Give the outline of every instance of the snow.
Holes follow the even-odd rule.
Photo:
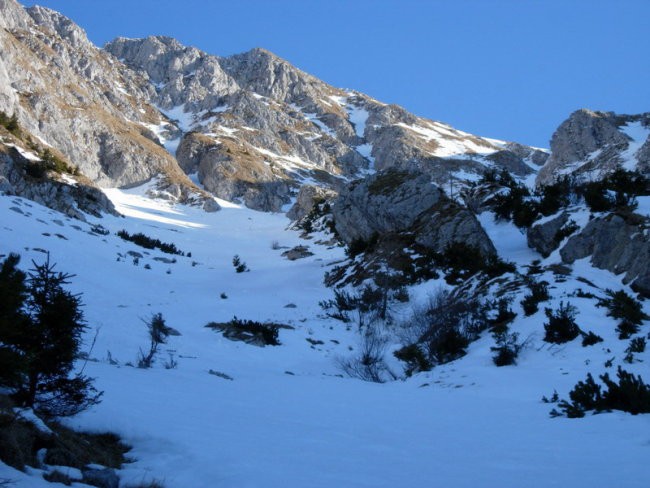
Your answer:
[[[195,121],[193,112],[187,112],[184,105],[179,105],[167,110],[158,109],[171,120],[176,121],[179,128],[184,132],[190,131]]]
[[[365,108],[351,105],[348,105],[347,107],[350,124],[351,123],[354,125],[355,131],[358,137],[362,138],[364,137],[366,124],[369,114]]]
[[[416,124],[410,125],[401,122],[396,125],[415,133],[427,142],[432,141],[436,142],[436,147],[430,154],[439,157],[452,157],[462,155],[469,153],[480,154],[489,154],[494,152],[501,147],[485,139],[481,139],[438,122],[427,122],[428,127]]]
[[[332,101],[336,104],[342,107],[346,105],[347,101],[347,97],[335,95],[331,95],[327,97],[327,98]]]
[[[4,145],[15,148],[23,157],[31,161],[41,161],[42,159],[31,151],[29,151],[19,146],[12,143],[3,142]]]
[[[650,127],[646,127],[640,122],[631,122],[621,127],[624,134],[630,138],[630,141],[628,147],[621,155],[623,162],[623,166],[626,170],[633,171],[637,169],[638,161],[636,157],[636,154],[650,136]]]
[[[303,181],[303,183],[317,183],[299,172],[302,170],[314,170],[321,169],[316,165],[304,160],[295,155],[281,155],[266,149],[260,147],[252,146],[255,150],[269,158],[273,164],[275,164],[288,171],[294,173],[295,178]]]
[[[124,217],[88,218],[88,225],[18,197],[0,197],[0,255],[19,250],[23,268],[43,260],[43,249],[49,250],[58,269],[75,274],[69,289],[82,295],[88,327],[85,344],[100,330],[85,371],[105,393],[101,404],[65,422],[76,429],[117,432],[134,448],[128,455],[135,460],[118,472],[124,485],[154,479],[163,480],[164,486],[271,487],[469,487],[646,487],[650,474],[650,416],[610,413],[578,419],[549,419],[550,406],[539,399],[556,389],[562,398],[589,371],[600,375],[606,360],[615,355],[618,365],[628,342],[617,340],[612,320],[590,300],[569,296],[577,286],[588,287],[572,278],[552,286],[553,299],[534,315],[525,318],[516,300],[512,306],[518,314],[516,330],[531,341],[516,367],[495,368],[491,361],[492,339],[488,333],[471,345],[467,357],[403,381],[375,384],[342,377],[336,358],[345,357],[359,344],[356,329],[324,316],[317,302],[333,297],[323,283],[323,273],[345,256],[342,248],[315,244],[326,235],[303,240],[282,214],[259,213],[221,200],[222,211],[211,213],[146,197],[151,184],[138,188],[105,190]],[[607,347],[582,348],[578,340],[561,347],[541,342],[545,306],[556,308],[560,300],[569,300],[579,308],[578,324],[605,337]],[[280,331],[281,346],[261,348],[231,341],[203,326],[210,321],[225,321],[234,317],[277,321],[295,328]],[[497,223],[487,211],[479,217],[500,253],[521,266],[541,257],[525,246],[525,236],[511,224]],[[182,335],[169,338],[151,370],[128,367],[148,341],[143,320],[158,312]],[[144,233],[192,253],[192,257],[177,256],[174,265],[154,260],[162,253],[142,249],[115,236],[119,229]],[[583,277],[605,288],[624,288],[617,276],[592,268],[586,259],[573,264],[573,276]],[[41,470],[20,473],[0,463],[0,477],[15,480],[15,486],[52,486],[40,480]],[[284,246],[308,245],[315,256],[289,262],[270,244],[275,241]],[[441,285],[439,280],[412,287],[413,306]],[[237,253],[252,271],[235,274],[231,261]],[[644,362],[625,366],[628,370],[646,373],[650,354],[642,354]],[[99,223],[111,232],[106,237],[90,234],[91,225]],[[162,367],[171,352],[178,363],[176,370]],[[138,266],[134,265],[127,251],[143,253]],[[228,374],[232,382],[208,373],[212,370]],[[325,344],[313,346],[306,339],[322,340]],[[550,271],[539,278],[552,281]],[[118,365],[107,362],[109,352]]]
[[[336,137],[335,132],[319,119],[317,114],[313,113],[304,113],[305,118],[306,118],[311,122],[317,126],[320,130],[324,132],[328,135],[332,137]]]
[[[375,159],[372,155],[373,145],[368,143],[357,146],[356,148],[355,148],[357,152],[370,161],[370,171],[374,170],[375,163]]]
[[[646,216],[650,216],[650,196],[639,196],[635,198],[637,202],[637,207],[635,212]]]
[[[528,264],[537,259],[541,259],[541,255],[532,249],[528,247],[527,242],[526,234],[509,221],[496,221],[494,213],[490,211],[485,211],[477,216],[479,222],[490,238],[495,246],[499,255],[502,256],[520,266]]]
[[[128,96],[131,96],[126,90],[123,85],[119,84],[117,84],[116,83],[115,88],[118,92]]]
[[[47,434],[52,434],[52,430],[35,414],[31,408],[17,408],[13,410],[16,416],[16,417],[22,421],[28,422],[35,426],[40,432]]]

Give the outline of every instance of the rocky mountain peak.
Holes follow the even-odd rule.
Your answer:
[[[7,29],[27,29],[30,24],[30,18],[23,7],[15,0],[0,0],[0,28]]]
[[[71,20],[60,13],[45,7],[39,5],[25,9],[26,11],[39,26],[49,29],[57,33],[60,37],[73,46],[78,48],[82,46],[87,47],[92,46],[86,35],[85,31]]]
[[[0,32],[0,110],[8,116],[15,114],[27,148],[35,145],[55,151],[67,164],[96,184],[110,186],[139,184],[161,174],[160,184],[174,190],[167,193],[181,198],[212,200],[188,179],[172,156],[161,146],[158,137],[150,130],[166,120],[148,101],[155,91],[143,76],[129,69],[91,43],[82,29],[69,19],[55,11],[40,7],[25,9],[13,0],[3,0],[0,6],[4,28]]]
[[[597,179],[619,167],[630,170],[634,169],[647,173],[650,169],[650,113],[626,115],[582,109],[574,112],[558,128],[551,138],[551,155],[548,161],[537,177],[537,184],[548,184],[559,176],[566,174],[573,174],[586,179]]]
[[[488,166],[506,167],[522,178],[534,173],[547,157],[546,153],[526,146],[485,139],[455,129],[449,125],[420,118],[395,105],[384,104],[361,93],[336,88],[304,72],[269,51],[259,48],[228,57],[217,57],[167,38],[152,37],[144,39],[115,39],[105,49],[151,82],[156,92],[150,101],[165,111],[184,135],[175,154],[181,166],[188,172],[195,172],[205,188],[226,199],[239,198],[254,208],[277,211],[295,195],[301,185],[318,183],[336,190],[346,181],[379,170],[393,167],[427,172],[435,182],[446,185],[451,177],[461,182],[477,178]],[[275,202],[273,207],[260,206],[260,202]]]
[[[389,168],[423,172],[444,188],[459,187],[479,177],[488,167],[504,167],[522,179],[536,172],[547,154],[530,147],[478,137],[458,130],[446,124],[418,117],[398,106],[384,104],[361,93],[336,88],[303,71],[265,49],[257,48],[230,57],[218,57],[164,36],[152,36],[142,39],[117,38],[99,50],[88,40],[84,31],[61,14],[38,6],[25,11],[14,0],[2,0],[11,17],[27,26],[20,37],[5,37],[5,55],[0,62],[0,78],[7,78],[0,91],[0,110],[10,113],[17,109],[20,122],[32,133],[58,149],[91,179],[101,185],[130,185],[142,182],[160,173],[191,188],[187,174],[194,176],[204,189],[221,198],[242,201],[256,210],[279,211],[293,200],[302,185],[315,185],[337,191],[350,181]]]

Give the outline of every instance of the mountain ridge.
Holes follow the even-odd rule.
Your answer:
[[[0,266],[12,252],[22,255],[21,264],[51,262],[71,279],[65,289],[84,299],[84,355],[75,363],[104,393],[101,403],[64,422],[72,429],[107,433],[132,447],[128,462],[109,469],[57,453],[37,415],[2,385],[0,395],[0,484],[46,488],[49,480],[84,483],[88,474],[104,474],[114,486],[430,487],[617,486],[645,488],[649,476],[647,418],[623,404],[614,407],[575,399],[587,382],[615,392],[614,371],[647,375],[650,280],[650,181],[645,164],[647,117],[579,111],[557,130],[549,152],[518,144],[475,136],[352,91],[332,87],[260,48],[222,59],[165,37],[117,40],[103,51],[90,43],[80,27],[54,11],[40,8],[25,10],[12,0],[0,0]],[[11,427],[19,423],[40,431],[37,443],[24,442],[25,460],[18,458]],[[629,376],[635,409],[650,389],[639,376]],[[161,340],[148,325],[155,316],[170,327]],[[0,334],[12,332],[13,325],[1,320]]]

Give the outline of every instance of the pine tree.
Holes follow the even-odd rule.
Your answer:
[[[98,402],[101,395],[92,385],[92,380],[81,374],[73,375],[74,362],[78,358],[82,335],[86,327],[82,312],[80,297],[64,289],[72,275],[55,271],[48,257],[44,264],[38,265],[33,261],[34,267],[27,276],[17,268],[19,257],[13,253],[2,264],[0,271],[0,292],[5,292],[0,309],[0,357],[6,361],[0,373],[0,384],[13,390],[12,395],[19,405],[31,408],[47,416],[62,416],[73,415]]]
[[[11,345],[18,341],[20,332],[26,325],[27,318],[22,309],[23,304],[27,297],[26,274],[17,268],[20,259],[19,255],[12,253],[5,259],[0,267],[0,384],[13,384],[21,379],[17,372],[21,369],[22,357]]]

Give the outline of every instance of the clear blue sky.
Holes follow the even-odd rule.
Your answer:
[[[458,128],[481,135],[546,147],[554,130],[572,111],[581,107],[624,113],[650,112],[650,0],[425,0],[229,0],[29,0],[26,5],[40,4],[58,10],[82,26],[94,43],[101,45],[117,36],[142,37],[149,35],[168,35],[213,54],[224,56],[263,46],[293,64],[335,86],[359,90],[385,102],[398,104],[419,115],[449,123]]]

